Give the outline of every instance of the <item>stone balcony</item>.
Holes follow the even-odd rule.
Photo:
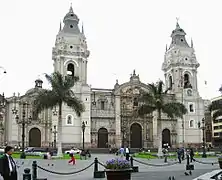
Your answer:
[[[91,117],[94,118],[115,118],[115,114],[114,111],[106,110],[91,110]]]

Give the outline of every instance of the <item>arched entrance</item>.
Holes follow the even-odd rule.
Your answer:
[[[170,147],[171,145],[171,135],[169,134],[171,134],[169,129],[164,129],[162,132],[162,145],[167,144],[167,142]]]
[[[107,148],[108,146],[107,147],[108,143],[108,130],[105,128],[100,128],[98,132],[98,148]]]
[[[29,132],[29,146],[32,147],[41,147],[41,131],[37,128],[32,128]]]
[[[131,142],[130,147],[133,148],[142,148],[142,129],[141,125],[137,124],[139,123],[135,123],[131,125],[130,130],[130,140]]]

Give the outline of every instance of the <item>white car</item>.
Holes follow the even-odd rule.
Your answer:
[[[74,150],[74,154],[80,154],[81,152],[82,151],[76,148],[72,149]],[[70,151],[72,150],[69,150],[65,151],[65,154],[70,154]]]

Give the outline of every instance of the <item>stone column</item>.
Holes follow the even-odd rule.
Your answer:
[[[115,126],[116,132],[116,146],[118,149],[121,145],[121,116],[120,118],[121,113],[120,98],[119,94],[118,96],[117,94],[115,97],[115,124],[116,128]]]

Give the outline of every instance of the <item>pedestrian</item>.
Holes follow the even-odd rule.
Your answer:
[[[5,153],[1,159],[0,162],[0,173],[4,180],[17,180],[17,171],[16,164],[12,157],[11,156],[14,150],[13,147],[9,146],[6,146],[4,151]]]
[[[194,153],[193,148],[190,148],[190,162],[194,161]]]
[[[119,151],[120,151],[120,157],[123,158],[124,154],[124,148],[122,146]]]
[[[181,150],[181,155],[183,161],[185,158],[185,148],[183,146]]]
[[[178,147],[177,149],[177,155],[179,163],[181,163],[181,155],[182,153],[180,149]]]
[[[75,161],[74,152],[75,154],[74,148],[71,148],[70,152],[69,153],[69,154],[71,158],[68,162],[69,164],[72,163],[73,163],[74,166],[76,162]]]
[[[130,151],[128,145],[125,149],[126,160],[129,161],[130,153]]]

